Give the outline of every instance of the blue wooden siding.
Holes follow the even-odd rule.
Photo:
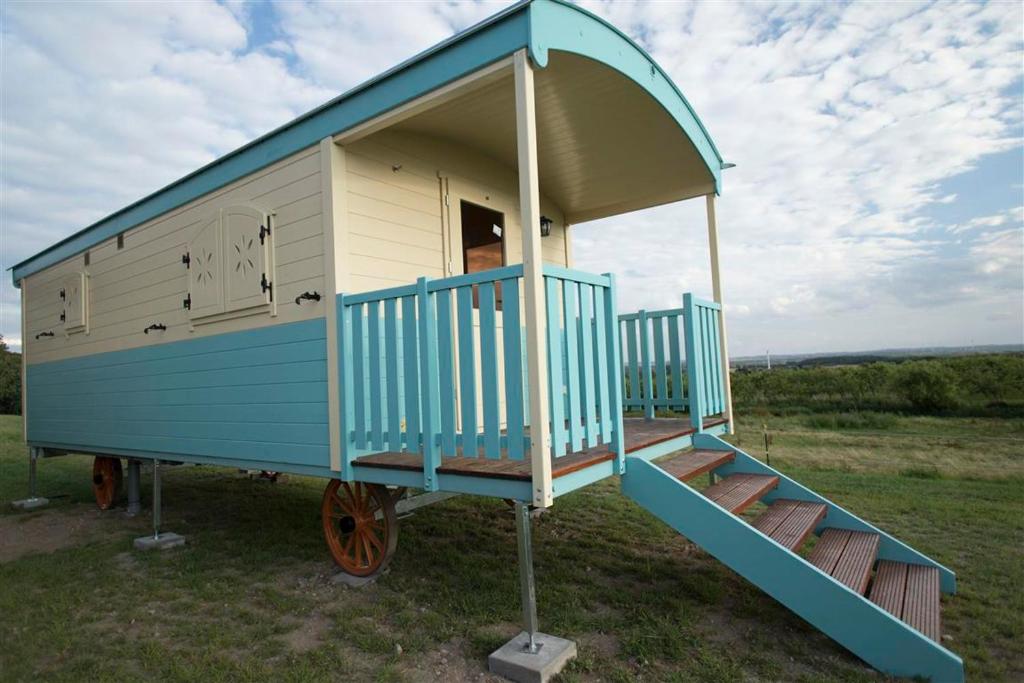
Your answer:
[[[28,408],[27,441],[87,450],[130,451],[165,455],[202,456],[244,462],[279,463],[283,466],[329,467],[325,320],[317,319],[121,351],[116,351],[27,366]]]

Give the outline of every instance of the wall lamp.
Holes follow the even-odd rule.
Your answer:
[[[542,215],[540,219],[540,234],[542,237],[546,237],[550,235],[551,231],[551,227],[553,222],[552,219]]]

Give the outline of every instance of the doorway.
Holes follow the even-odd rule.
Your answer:
[[[463,272],[467,274],[499,268],[505,265],[504,237],[505,233],[504,213],[460,199],[461,232]],[[501,284],[496,282],[495,292],[496,308],[501,311]],[[479,308],[479,287],[473,287],[473,308]]]

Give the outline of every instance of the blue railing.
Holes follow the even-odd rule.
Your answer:
[[[338,296],[339,366],[342,401],[342,477],[352,479],[352,461],[365,454],[384,451],[418,453],[423,457],[424,488],[437,490],[436,470],[446,456],[522,460],[529,451],[529,408],[522,306],[522,264],[493,270],[437,280],[419,279],[416,284],[359,294]],[[613,279],[545,265],[544,274],[548,349],[551,445],[550,456],[557,457],[601,444],[608,444],[622,464],[621,429],[619,361],[614,326],[615,301]]]
[[[648,419],[654,418],[656,409],[689,412],[694,428],[701,429],[703,418],[724,413],[726,401],[723,379],[723,365],[720,346],[721,308],[719,304],[699,299],[690,294],[684,294],[684,308],[632,313],[618,316],[619,326],[625,357],[622,372],[625,384],[622,406],[624,411],[641,410]]]

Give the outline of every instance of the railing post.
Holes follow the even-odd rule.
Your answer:
[[[647,311],[642,308],[638,313],[639,339],[641,358],[641,378],[643,387],[644,409],[644,417],[648,420],[654,420],[655,414],[652,375],[651,371]]]
[[[353,366],[351,316],[346,308],[343,294],[338,294],[336,298],[337,313],[336,320],[337,329],[339,388],[340,399],[338,408],[339,414],[341,479],[345,481],[354,480],[352,449],[352,431],[354,427],[354,399],[352,385],[352,370]]]
[[[420,372],[422,448],[424,487],[425,491],[437,491],[438,487],[436,470],[440,465],[440,449],[438,441],[439,409],[439,384],[437,328],[434,302],[428,289],[427,278],[422,277],[417,280],[417,287],[420,363]]]
[[[684,321],[684,331],[686,354],[686,364],[688,383],[688,396],[690,420],[692,425],[697,432],[703,432],[703,418],[705,410],[704,403],[703,374],[703,360],[701,356],[701,344],[698,338],[700,331],[700,321],[697,314],[697,308],[692,293],[685,293],[683,297]]]
[[[514,69],[520,212],[522,229],[524,299],[527,359],[529,371],[530,446],[532,491],[532,503],[539,507],[549,507],[553,502],[551,463],[551,446],[548,399],[549,381],[545,354],[544,277],[539,231],[540,227],[540,202],[533,70],[527,51],[523,49],[514,54]]]
[[[611,361],[608,365],[612,380],[611,384],[612,396],[610,400],[611,411],[614,416],[613,434],[611,446],[616,455],[616,470],[620,475],[625,473],[625,453],[623,413],[625,409],[623,395],[623,369],[622,365],[615,279],[613,273],[604,273],[609,282],[607,295],[604,299],[606,324],[608,328],[607,341],[611,348]],[[602,414],[601,419],[609,417]],[[604,348],[599,351],[605,353]]]

